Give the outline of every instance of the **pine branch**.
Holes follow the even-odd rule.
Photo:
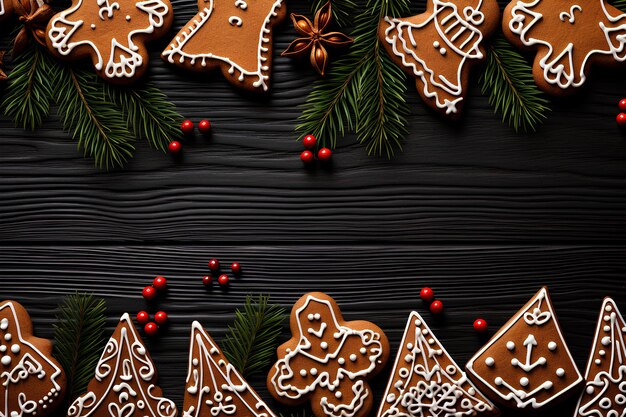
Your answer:
[[[331,0],[332,14],[334,19],[340,27],[344,27],[351,26],[353,22],[353,18],[358,12],[357,3],[353,0]],[[314,14],[329,0],[313,0],[312,13]]]
[[[126,114],[127,125],[132,127],[136,137],[147,139],[154,148],[166,151],[169,142],[182,138],[180,127],[183,117],[176,110],[176,106],[167,100],[167,96],[159,89],[151,85],[146,85],[140,88],[107,86],[107,96]]]
[[[54,331],[55,348],[54,355],[59,361],[66,373],[67,381],[67,401],[71,401],[86,390],[88,383],[92,377],[104,345],[103,332],[105,324],[106,305],[104,299],[96,298],[92,294],[77,293],[66,297],[58,309]]]
[[[615,0],[612,5],[621,11],[626,13],[626,0]]]
[[[540,124],[546,119],[550,109],[549,102],[535,84],[532,75],[532,68],[524,59],[506,40],[503,35],[499,33],[493,40],[487,51],[487,60],[485,69],[479,81],[483,94],[488,95],[489,101],[495,112],[502,114],[502,120],[507,123],[517,132],[524,132],[535,131]]]
[[[59,65],[55,71],[55,97],[64,128],[72,133],[72,137],[78,140],[78,147],[84,149],[85,155],[94,158],[96,166],[101,167],[121,166],[132,157],[134,136],[128,129],[124,115],[121,111],[106,95],[104,83],[93,73],[84,70],[74,69],[64,65]]]
[[[223,343],[223,352],[236,369],[246,377],[262,370],[270,364],[276,350],[286,311],[280,306],[269,304],[269,296],[260,295],[255,299],[248,295],[243,308],[236,311],[236,317],[234,323],[230,327]]]
[[[27,129],[34,130],[41,125],[44,118],[49,114],[53,93],[53,83],[50,76],[56,70],[56,66],[47,52],[40,46],[34,43],[23,51],[15,60],[15,65],[9,76],[9,83],[6,90],[6,95],[2,104],[6,116],[12,119],[15,125]]]

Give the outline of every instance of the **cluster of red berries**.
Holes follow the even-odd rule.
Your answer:
[[[167,281],[165,277],[161,276],[156,276],[151,285],[146,286],[142,291],[142,295],[146,300],[150,300],[154,299],[157,295],[157,291],[165,291],[167,287]]]
[[[212,274],[220,272],[220,264],[219,260],[214,258],[208,262],[208,266]],[[225,287],[229,284],[230,279],[228,275],[223,273],[218,276],[217,281],[220,286]],[[233,262],[230,266],[232,273],[236,276],[241,275],[241,266],[239,262]],[[206,286],[211,286],[213,279],[213,275],[205,275],[203,278],[203,284]]]
[[[432,314],[440,314],[444,311],[443,303],[439,300],[435,300],[434,292],[431,288],[427,287],[423,287],[420,292],[420,298],[425,302],[430,304],[429,309]],[[473,322],[473,327],[477,332],[482,333],[486,331],[488,327],[486,320],[479,318]]]
[[[186,136],[193,134],[195,126],[191,120],[184,120],[181,125],[181,129],[182,133]],[[211,131],[211,123],[207,120],[201,120],[198,124],[198,128],[199,132],[205,135]],[[168,146],[169,152],[172,154],[179,154],[182,150],[182,144],[178,141],[171,141]]]
[[[315,156],[312,150],[315,146],[317,142],[316,138],[312,135],[308,134],[303,139],[303,144],[306,149],[300,154],[300,158],[303,163],[308,164],[315,160]],[[329,148],[323,147],[318,150],[317,155],[317,160],[324,162],[329,161],[332,155],[332,152]]]
[[[150,316],[148,312],[142,310],[137,313],[136,318],[138,323],[144,326],[144,332],[149,336],[153,336],[157,335],[159,326],[164,326],[168,320],[168,315],[163,311],[159,311],[154,314],[154,321],[150,321]],[[167,279],[162,276],[156,276],[153,280],[152,285],[149,285],[143,288],[142,295],[148,301],[153,300],[157,295],[159,291],[164,292],[167,288]]]
[[[616,116],[616,120],[619,126],[626,126],[626,98],[624,98],[619,101],[618,106],[620,110],[620,113]]]

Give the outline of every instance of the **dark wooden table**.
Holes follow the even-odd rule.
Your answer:
[[[154,46],[150,78],[166,92],[187,118],[210,118],[215,130],[211,138],[188,142],[183,159],[179,163],[139,142],[135,158],[124,171],[99,172],[85,159],[52,116],[36,134],[15,129],[6,118],[0,119],[0,297],[20,300],[32,313],[38,336],[52,335],[52,312],[64,295],[81,289],[107,298],[110,330],[121,313],[145,308],[139,292],[158,273],[168,277],[171,290],[159,306],[170,313],[172,325],[159,339],[147,341],[157,363],[165,393],[181,405],[190,322],[198,318],[219,341],[246,294],[264,292],[288,308],[305,291],[322,290],[336,297],[348,319],[372,319],[387,332],[395,352],[408,314],[414,308],[424,315],[457,362],[464,363],[484,342],[470,326],[478,315],[487,318],[494,332],[542,285],[548,284],[567,338],[579,366],[584,367],[602,297],[611,294],[626,311],[626,136],[615,127],[616,102],[626,94],[626,78],[618,71],[595,70],[587,89],[574,98],[554,102],[551,118],[535,135],[518,135],[499,121],[474,81],[465,116],[457,125],[443,121],[426,108],[411,88],[409,127],[411,134],[394,161],[369,157],[351,136],[340,142],[331,169],[304,170],[297,156],[301,148],[291,130],[315,76],[307,67],[277,56],[293,37],[292,27],[284,25],[277,32],[272,94],[256,100],[233,89],[218,75],[188,76],[158,59],[159,46]],[[244,275],[226,290],[204,291],[200,280],[211,257],[243,263]],[[447,307],[443,319],[434,320],[419,300],[419,288],[431,285]],[[196,12],[195,1],[175,1],[177,30]],[[572,403],[543,415],[572,416]],[[386,382],[388,368],[374,383],[379,397]],[[262,377],[251,382],[267,398]],[[306,12],[305,3],[289,5],[292,11]]]

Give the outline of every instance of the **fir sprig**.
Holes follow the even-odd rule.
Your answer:
[[[92,377],[104,345],[103,332],[105,324],[106,303],[103,299],[97,298],[90,294],[76,293],[65,298],[63,303],[59,306],[54,327],[54,355],[59,361],[66,373],[67,381],[67,400],[71,401],[85,391],[89,382]]]
[[[616,0],[613,2],[613,6],[623,12],[626,12],[626,0]]]
[[[334,19],[340,27],[344,27],[349,26],[353,24],[353,17],[358,9],[357,8],[357,3],[353,0],[342,0],[340,1],[332,1],[332,14]],[[313,0],[312,10],[313,14],[314,14],[329,0]]]
[[[495,112],[502,114],[502,120],[507,123],[516,131],[524,132],[535,131],[540,124],[545,120],[550,111],[549,102],[538,88],[533,80],[531,67],[518,52],[514,50],[501,33],[495,37],[487,49],[487,59],[485,68],[480,79],[480,83],[483,94],[488,95],[489,101]]]
[[[285,315],[285,311],[281,306],[269,304],[269,296],[259,295],[257,299],[248,295],[243,308],[236,311],[236,317],[234,323],[230,326],[223,343],[223,352],[236,369],[246,377],[262,370],[270,364],[272,359],[275,354]]]

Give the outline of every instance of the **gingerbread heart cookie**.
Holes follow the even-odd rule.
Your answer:
[[[602,0],[533,0],[529,1],[515,0],[508,4],[504,12],[503,27],[504,34],[509,41],[518,47],[536,52],[533,67],[533,75],[536,83],[542,90],[554,95],[561,95],[572,92],[583,85],[592,66],[597,65],[610,66],[626,61],[626,14]]]
[[[380,41],[394,62],[400,66],[409,76],[414,77],[419,94],[428,105],[437,111],[452,118],[459,117],[466,96],[470,69],[485,59],[485,40],[498,28],[500,12],[496,0],[428,0],[426,12],[415,16],[404,18],[385,17],[381,20],[378,33]]]
[[[537,409],[554,404],[572,394],[575,387],[579,385],[582,379],[562,335],[547,288],[543,287],[519,312],[512,317],[468,363],[466,367],[470,378],[487,394],[504,405],[521,409]]]
[[[273,28],[285,18],[286,10],[284,0],[198,0],[199,12],[191,21],[182,28],[162,54],[163,58],[169,62],[194,71],[210,71],[218,67],[229,82],[238,87],[253,91],[268,91],[272,64]]]
[[[165,34],[171,26],[173,19],[173,11],[169,0],[73,0],[70,8],[56,15],[50,20],[47,30],[48,35],[47,44],[51,52],[59,58],[69,60],[79,60],[89,57],[98,75],[111,83],[124,84],[132,83],[144,74],[148,65],[148,53],[146,42],[157,39]]]
[[[128,314],[124,314],[104,349],[103,353],[96,367],[94,378],[90,381],[87,392],[75,400],[68,410],[68,417],[176,417],[177,411],[175,404],[170,400],[162,397],[162,392],[160,387],[156,385],[157,375],[154,365],[146,348],[137,332]]]
[[[292,338],[278,348],[278,360],[271,369],[267,381],[269,390],[276,400],[288,405],[296,405],[310,401],[313,412],[317,417],[363,417],[370,412],[373,402],[372,392],[367,381],[383,368],[389,356],[389,347],[386,335],[375,324],[365,321],[345,321],[336,302],[326,294],[313,292],[303,296],[297,301],[292,310],[290,323]]]
[[[0,387],[0,417],[40,417],[52,414],[61,403],[65,393],[66,381],[65,374],[61,366],[52,356],[53,346],[50,340],[34,337],[31,319],[25,308],[15,301],[2,301],[0,305],[0,379],[2,383]]]

